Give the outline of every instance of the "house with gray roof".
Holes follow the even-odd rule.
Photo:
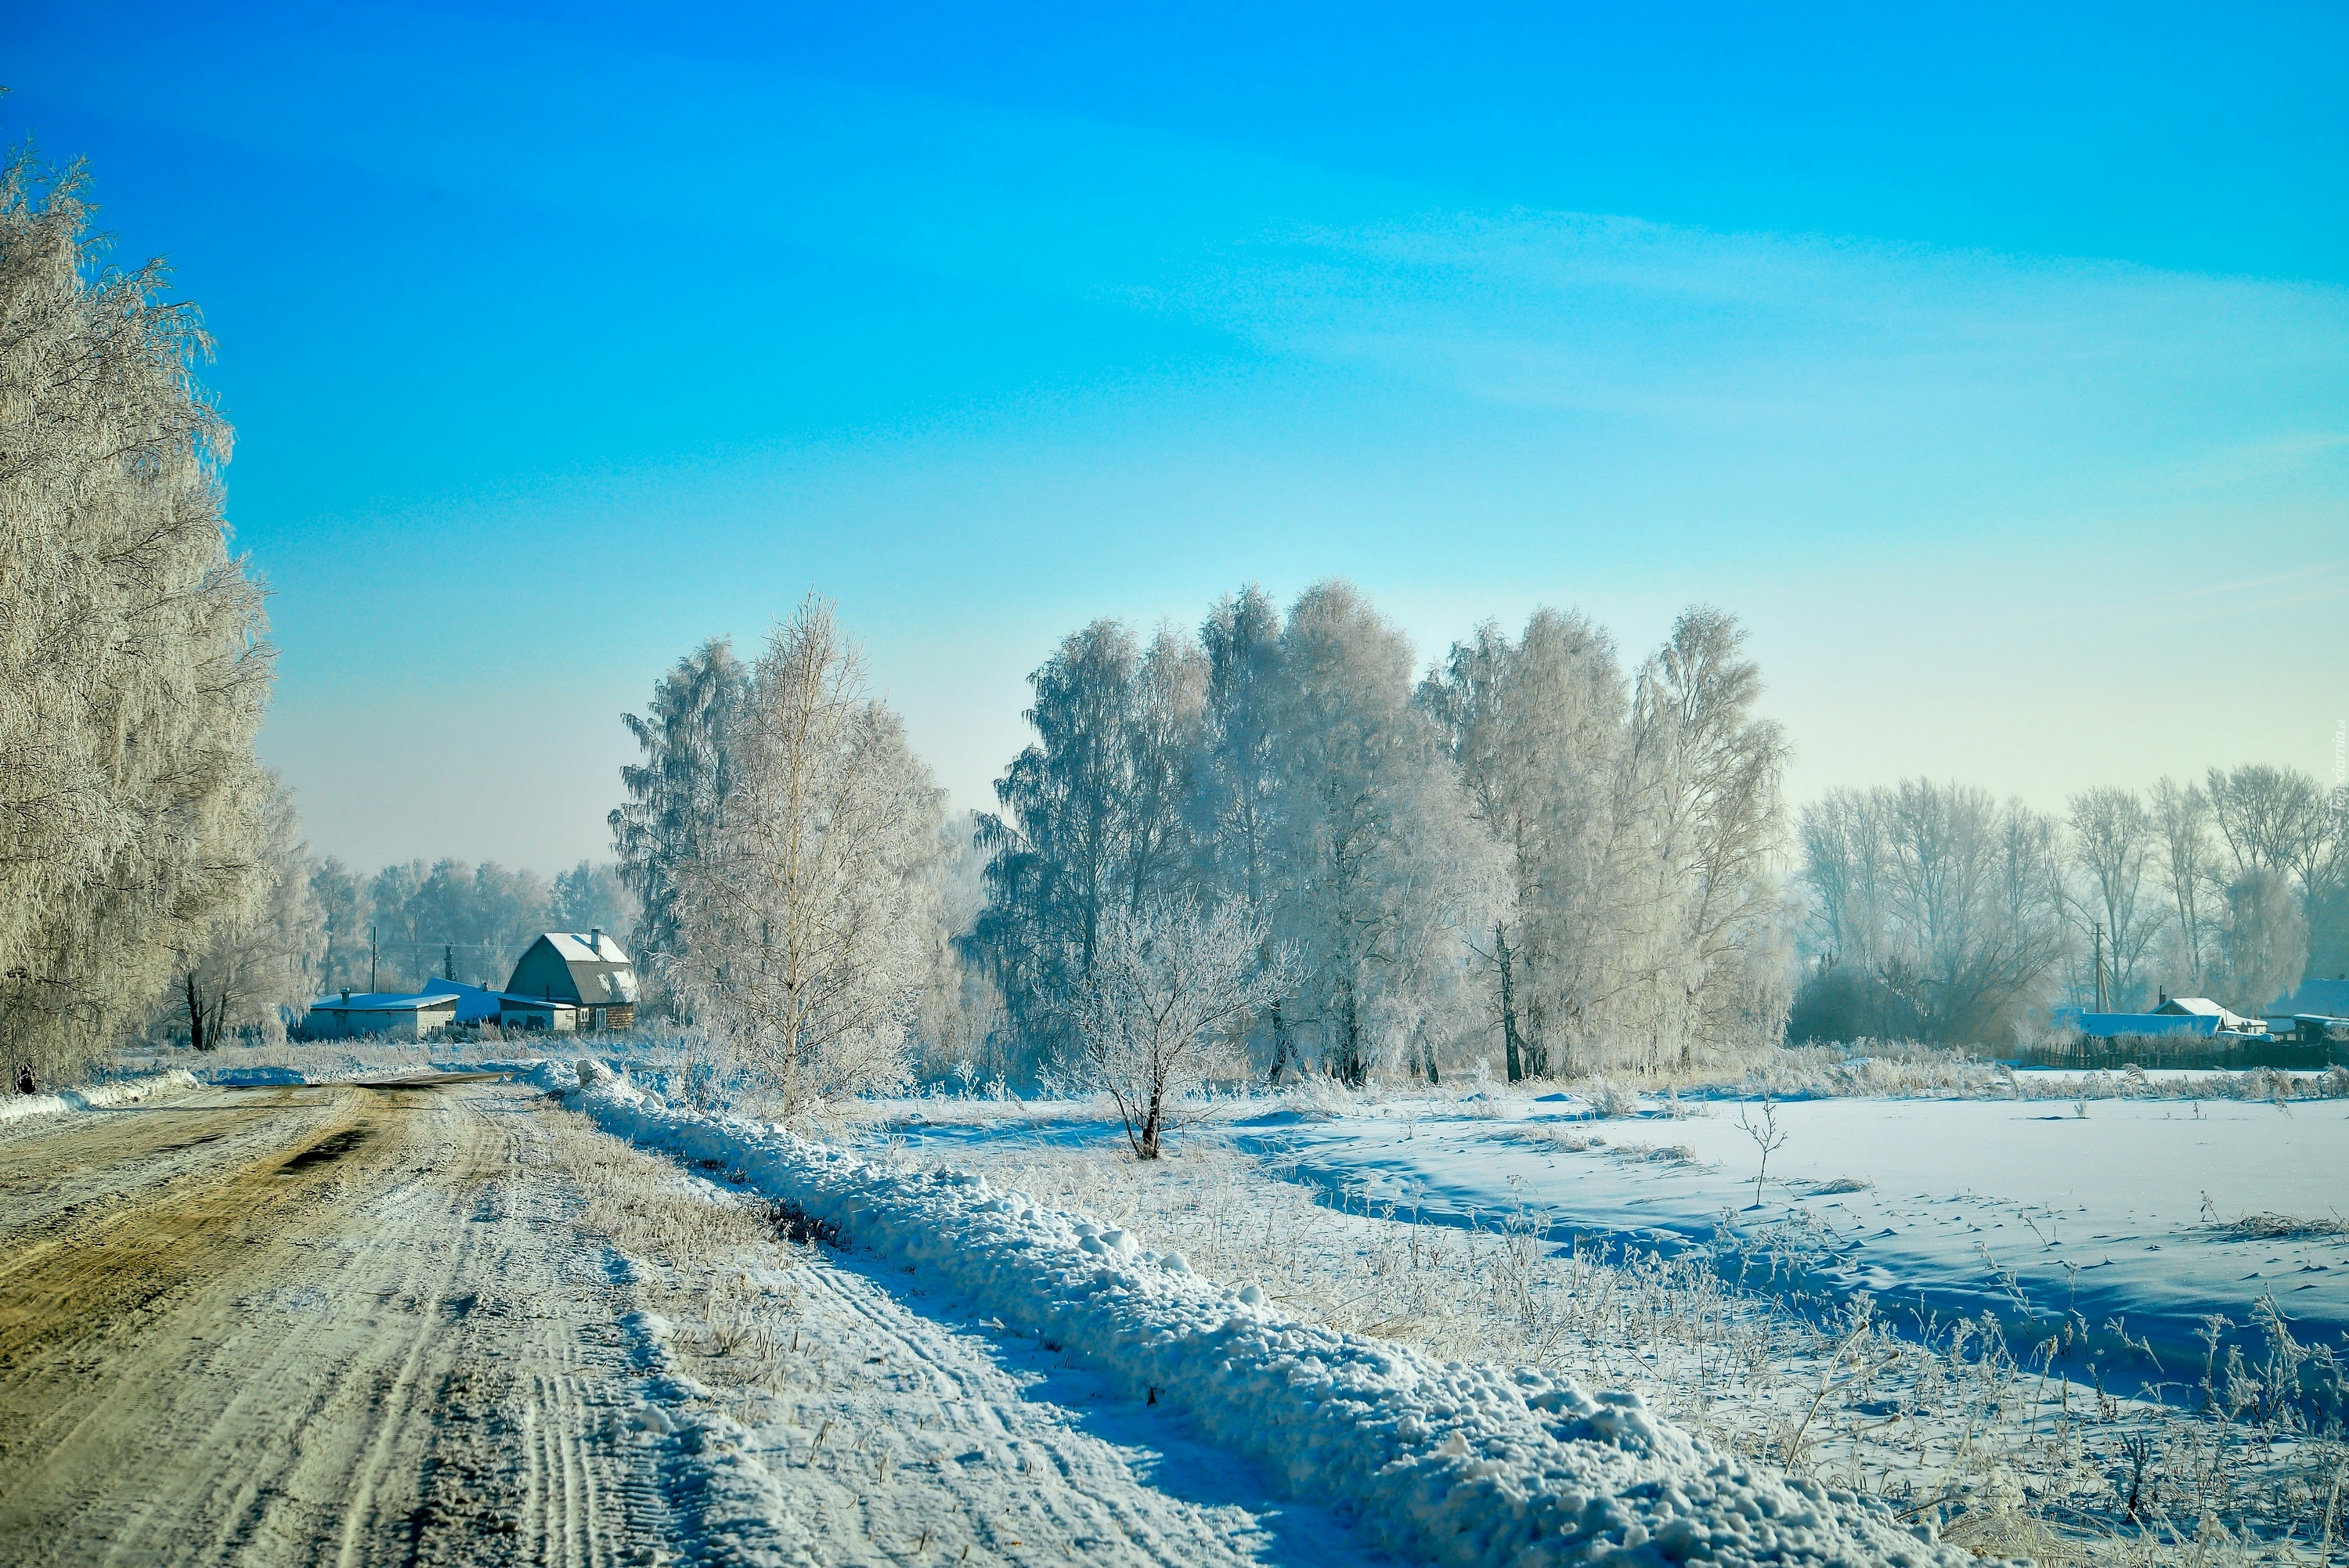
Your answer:
[[[631,961],[616,942],[598,928],[586,934],[550,933],[540,935],[520,957],[505,991],[509,1002],[502,1006],[502,1020],[506,1010],[523,1011],[514,1003],[568,1004],[574,1026],[585,1031],[631,1027],[639,989]],[[554,1009],[547,1006],[544,1026],[564,1027]]]

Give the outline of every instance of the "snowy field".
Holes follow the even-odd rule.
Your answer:
[[[676,1171],[696,1204],[762,1203],[829,1244],[757,1265],[673,1245],[674,1221],[645,1228],[631,1199],[585,1217],[637,1264],[654,1311],[625,1326],[653,1382],[648,1426],[681,1530],[751,1560],[814,1561],[843,1532],[1025,1561],[1030,1549],[1119,1561],[1569,1561],[1644,1542],[1703,1547],[1721,1556],[1931,1560],[1937,1543],[2047,1562],[2317,1562],[2339,1516],[2348,1243],[2339,1212],[2349,1101],[2333,1079],[1971,1078],[1953,1094],[1826,1092],[1772,1105],[1778,1141],[1756,1198],[1758,1100],[1705,1092],[1349,1091],[1323,1083],[1202,1101],[1161,1162],[1136,1163],[1100,1103],[947,1094],[833,1106],[784,1131],[755,1100],[692,1109],[672,1052],[634,1044],[594,1070],[501,1057],[499,1048],[289,1049],[284,1059],[207,1063],[211,1077],[343,1080],[432,1066],[512,1070]],[[649,1178],[579,1156],[584,1188],[633,1193]]]
[[[1758,1145],[1739,1120],[1759,1121],[1758,1104],[1699,1098],[1638,1101],[1629,1114],[1604,1117],[1582,1098],[1495,1094],[1371,1099],[1348,1109],[1231,1108],[1201,1130],[1319,1189],[1341,1209],[1471,1226],[1531,1214],[1554,1242],[1594,1241],[1675,1253],[1726,1237],[1764,1261],[1743,1280],[1795,1300],[1839,1302],[1867,1291],[1882,1305],[2009,1319],[2085,1318],[2098,1358],[2155,1381],[2199,1377],[2206,1320],[2214,1314],[2248,1325],[2254,1304],[2270,1295],[2302,1337],[2336,1344],[2349,1320],[2349,1100],[1831,1099],[1778,1103],[1772,1111],[1784,1135],[1757,1197]],[[913,1105],[890,1123],[914,1148],[1078,1147],[1114,1140],[1114,1123],[959,1118],[934,1105]]]

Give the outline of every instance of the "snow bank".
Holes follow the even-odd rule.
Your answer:
[[[1635,1394],[1599,1393],[1531,1371],[1436,1362],[1410,1349],[1290,1320],[1267,1308],[1257,1286],[1224,1289],[1193,1275],[1185,1260],[968,1175],[896,1172],[768,1125],[674,1109],[595,1063],[539,1066],[529,1081],[570,1101],[615,1135],[693,1161],[712,1162],[887,1260],[919,1269],[1012,1328],[1077,1354],[1133,1396],[1180,1403],[1218,1443],[1247,1452],[1285,1480],[1293,1495],[1346,1506],[1388,1551],[1469,1568],[1529,1568],[1613,1559],[1779,1564],[1960,1565],[1974,1560],[1898,1524],[1881,1503],[1748,1464],[1657,1418]]]
[[[174,1069],[157,1075],[53,1093],[0,1099],[0,1123],[70,1110],[88,1110],[137,1103],[156,1095],[191,1090],[201,1087],[196,1078],[185,1069]]]

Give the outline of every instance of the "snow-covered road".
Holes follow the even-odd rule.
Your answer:
[[[1004,1330],[878,1262],[761,1242],[733,1254],[726,1273],[784,1353],[755,1387],[729,1385],[726,1363],[695,1354],[678,1304],[719,1281],[645,1265],[594,1225],[575,1140],[605,1138],[515,1084],[451,1077],[428,1082],[212,1089],[0,1127],[0,1562],[14,1563],[1352,1563],[1362,1551],[1326,1511],[1273,1503],[1266,1478],[1206,1439],[1180,1412],[1120,1395],[1057,1350]]]
[[[12,1563],[623,1563],[652,1560],[667,1523],[652,1456],[593,1440],[605,1412],[627,1402],[628,1354],[604,1328],[626,1309],[626,1292],[595,1253],[571,1245],[566,1196],[537,1154],[543,1139],[525,1101],[494,1085],[449,1082],[397,1088],[347,1087],[213,1091],[130,1109],[47,1119],[0,1143],[0,1558]]]

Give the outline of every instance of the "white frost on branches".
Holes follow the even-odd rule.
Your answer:
[[[192,307],[159,299],[165,275],[159,262],[129,273],[98,270],[78,166],[55,178],[21,155],[0,168],[0,1061],[12,1083],[71,1076],[147,1019],[173,975],[175,941],[244,911],[267,887],[257,831],[270,790],[252,748],[272,678],[272,651],[262,640],[261,588],[228,550],[219,476],[231,434],[191,371],[211,346]]]
[[[922,976],[931,884],[926,868],[936,851],[943,801],[927,771],[909,751],[898,716],[867,692],[858,653],[839,633],[831,606],[811,596],[788,624],[777,628],[750,674],[725,744],[732,774],[705,841],[669,868],[678,939],[672,971],[698,1023],[744,1067],[774,1085],[788,1105],[860,1088],[889,1087],[903,1078],[905,1018]]]
[[[1108,1093],[1120,1110],[1130,1143],[1140,1160],[1158,1159],[1164,1135],[1178,1127],[1188,1094],[1208,1078],[1247,1069],[1242,1031],[1253,1015],[1286,994],[1294,983],[1292,966],[1279,952],[1268,958],[1266,921],[1231,903],[1208,911],[1178,896],[1138,912],[1118,905],[1106,915],[1099,927],[1092,967],[1079,974],[1052,1005],[1070,1025],[1085,1076]]]

